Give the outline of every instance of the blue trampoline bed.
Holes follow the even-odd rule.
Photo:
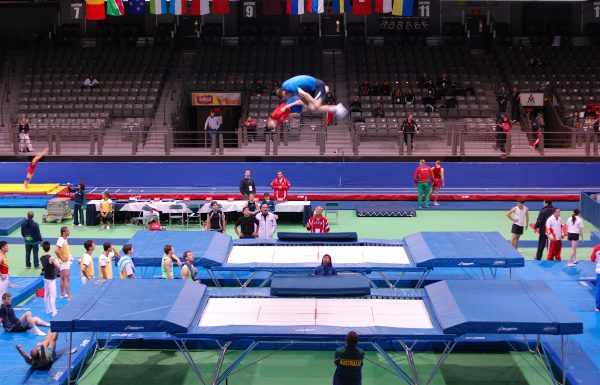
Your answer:
[[[524,267],[524,257],[519,253],[498,232],[424,232],[412,234],[401,240],[359,240],[347,242],[325,241],[237,240],[232,240],[230,236],[212,232],[187,231],[167,232],[138,231],[130,241],[135,249],[133,260],[136,266],[156,268],[160,266],[164,244],[172,244],[179,253],[190,249],[195,255],[194,265],[205,268],[216,286],[220,286],[218,272],[231,272],[241,287],[247,287],[259,272],[270,272],[260,285],[265,286],[274,274],[305,274],[312,273],[324,254],[330,254],[337,270],[341,272],[378,273],[390,288],[394,288],[407,272],[418,273],[417,287],[421,287],[429,274],[435,268],[480,268],[482,276],[486,276],[485,269],[489,269],[491,275],[495,277],[497,268],[507,268],[512,275],[512,267]],[[385,273],[398,274],[395,280],[390,279]],[[248,278],[240,279],[238,273],[249,273]]]
[[[583,324],[543,281],[442,281],[426,286],[424,290],[378,290],[377,295],[352,298],[289,298],[273,297],[264,289],[210,289],[190,281],[172,280],[111,280],[97,285],[86,285],[72,301],[65,306],[51,322],[52,330],[70,334],[77,332],[142,333],[165,333],[175,342],[202,384],[220,384],[238,367],[249,353],[261,344],[274,342],[295,343],[343,342],[346,333],[353,329],[360,335],[361,343],[370,345],[382,355],[396,373],[409,384],[428,384],[440,369],[458,342],[467,338],[478,341],[488,335],[537,335],[559,335],[566,343],[569,335],[582,333]],[[207,381],[187,349],[186,343],[197,340],[216,341],[220,347],[219,358],[211,379]],[[436,341],[446,346],[439,360],[426,379],[419,379],[412,354],[412,344],[419,341]],[[399,343],[404,349],[410,370],[402,369],[381,346],[391,342]],[[232,345],[240,340],[250,343],[229,367],[223,368],[224,355]],[[563,379],[567,373],[563,366]]]

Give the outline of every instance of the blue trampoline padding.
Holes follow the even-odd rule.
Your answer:
[[[277,236],[280,241],[312,241],[319,242],[317,241],[330,242],[356,242],[358,239],[357,233],[353,232],[325,233],[315,233],[283,232],[278,232]]]
[[[410,204],[397,202],[384,202],[380,203],[357,203],[355,211],[358,217],[412,217],[416,216],[416,208],[414,203]]]
[[[476,333],[501,334],[580,334],[584,331],[582,322],[543,281],[443,281],[434,283],[424,288],[429,299],[435,316],[445,333],[460,335]]]
[[[12,296],[12,300],[13,304],[18,304],[34,294],[36,290],[43,287],[44,285],[42,277],[16,277],[10,276],[10,282],[17,286],[13,288],[9,288],[9,292],[10,292]]]
[[[371,295],[370,286],[368,277],[361,274],[342,274],[333,276],[320,276],[276,275],[272,277],[271,288],[271,295],[276,296],[357,296]]]
[[[0,208],[46,208],[48,203],[49,198],[0,198]],[[54,197],[53,195],[48,197]]]
[[[194,265],[208,267],[218,265],[224,263],[229,253],[231,245],[231,237],[227,235],[216,232],[194,231],[155,231],[139,230],[128,242],[134,246],[134,250],[132,260],[136,266],[161,266],[161,261],[164,254],[164,246],[170,244],[174,246],[176,252],[180,257],[184,251],[189,250],[193,253],[195,258]]]
[[[23,218],[0,218],[0,235],[8,235],[10,234],[17,229],[20,228],[21,224],[26,220]]]
[[[592,231],[590,237],[590,241],[595,244],[596,244],[600,243],[600,231]]]
[[[417,267],[495,267],[499,268],[520,267],[524,266],[524,257],[514,249],[500,233],[496,232],[421,232],[408,235],[404,239],[406,252]]]
[[[195,316],[201,306],[201,300],[206,290],[206,286],[189,281],[177,280],[109,280],[93,285],[85,285],[77,294],[57,315],[51,322],[51,329],[60,332],[104,331],[109,332],[163,332],[170,333],[185,332],[191,327]]]

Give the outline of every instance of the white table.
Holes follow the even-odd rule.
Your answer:
[[[275,202],[275,213],[303,213],[306,206],[310,206],[311,201],[288,201],[284,202]],[[221,206],[221,212],[242,212],[245,206],[247,201],[243,200],[234,201],[220,200],[215,201]],[[201,213],[207,213],[211,211],[210,202],[203,204],[199,211]],[[260,200],[256,203],[259,204]]]
[[[172,205],[182,205],[184,214],[193,212],[188,208],[186,203],[181,202],[167,201],[139,201],[135,202],[131,202],[127,203],[117,211],[130,212],[142,212],[142,207],[149,206],[153,208],[162,213],[180,213],[180,210],[171,210],[170,207]],[[97,212],[100,208],[100,200],[92,200],[87,203],[89,205],[95,205]],[[115,206],[115,202],[113,202],[113,206]]]

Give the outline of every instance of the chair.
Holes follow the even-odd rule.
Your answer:
[[[133,217],[131,220],[131,224],[140,224],[144,226],[144,228],[148,227],[150,223],[154,220],[160,221],[158,214],[152,212],[152,207],[148,206],[143,206],[141,211],[138,217]]]
[[[339,219],[339,203],[337,202],[326,202],[325,205],[325,215],[329,221],[333,223],[331,218],[329,217],[335,215],[335,224],[337,224]]]
[[[185,219],[184,206],[181,204],[173,204],[169,206],[169,225],[172,225],[174,221],[175,222],[180,221],[182,226],[186,225],[185,224]]]
[[[204,231],[204,224],[202,220],[202,215],[200,212],[200,208],[199,206],[197,211],[194,211],[191,206],[192,205],[188,205],[188,209],[189,208],[191,212],[187,216],[186,224],[187,226],[194,221],[197,221],[200,226]]]

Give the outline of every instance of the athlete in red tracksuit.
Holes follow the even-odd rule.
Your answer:
[[[310,218],[306,224],[306,228],[313,233],[328,233],[330,230],[327,218],[322,215],[323,211],[322,207],[319,206],[315,208],[314,216]]]
[[[271,182],[271,186],[274,191],[275,200],[279,202],[287,200],[287,192],[291,186],[290,182],[283,175],[282,171],[278,169],[277,173],[277,177]]]

